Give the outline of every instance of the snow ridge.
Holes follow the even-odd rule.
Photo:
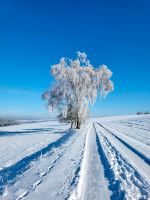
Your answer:
[[[84,150],[83,159],[81,164],[81,168],[79,178],[78,184],[76,188],[74,190],[69,198],[69,200],[79,200],[84,199],[83,195],[85,194],[82,192],[84,189],[85,185],[85,181],[84,181],[87,174],[87,164],[88,158],[87,160],[88,153],[89,139],[89,135],[91,130],[92,124],[91,124],[90,128],[88,130],[86,137],[85,147]]]

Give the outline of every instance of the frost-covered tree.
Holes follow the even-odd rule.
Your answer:
[[[77,52],[77,58],[74,60],[66,58],[61,58],[59,63],[55,65],[52,65],[51,69],[51,73],[55,80],[53,87],[47,90],[43,94],[43,99],[47,101],[46,105],[47,105],[48,109],[52,110],[57,110],[60,114],[58,115],[58,119],[64,122],[68,122],[76,125],[76,128],[80,128],[81,123],[88,117],[88,110],[89,104],[94,104],[96,100],[98,95],[104,97],[113,90],[113,83],[110,79],[113,73],[108,69],[106,65],[101,65],[97,68],[94,68],[88,59],[86,53]]]

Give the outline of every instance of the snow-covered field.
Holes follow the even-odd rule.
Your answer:
[[[56,120],[46,121],[39,121],[30,123],[28,121],[18,125],[0,128],[0,199],[5,200],[19,200],[23,199],[36,200],[83,200],[128,199],[134,200],[139,199],[150,199],[150,115],[138,116],[117,116],[97,118],[90,119],[82,126],[80,130],[71,130],[68,125],[60,124]]]

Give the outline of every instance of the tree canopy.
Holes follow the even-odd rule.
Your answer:
[[[96,101],[98,95],[104,97],[110,92],[114,89],[113,83],[110,79],[113,73],[108,69],[106,65],[101,65],[95,68],[93,66],[87,58],[87,56],[85,53],[77,52],[77,58],[73,60],[68,58],[61,58],[59,64],[52,65],[51,69],[51,73],[55,80],[55,84],[50,88],[43,93],[43,99],[46,100],[46,104],[48,109],[54,111],[52,110],[57,110],[59,113],[58,117],[60,121],[68,122],[76,124],[76,128],[80,128],[81,123],[88,117],[88,110],[89,104],[93,105]]]

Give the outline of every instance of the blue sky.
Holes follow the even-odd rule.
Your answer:
[[[139,111],[150,110],[150,14],[149,10],[150,6],[149,0],[120,0],[82,0],[78,1],[68,0],[6,0],[0,2],[0,97],[0,115],[11,116],[36,116],[44,117],[49,115],[45,108],[40,96],[44,90],[50,86],[52,79],[49,74],[50,66],[58,62],[60,57],[64,56],[72,58],[76,56],[76,51],[82,51],[87,53],[91,63],[95,66],[102,64],[106,64],[113,71],[113,75],[112,79],[115,85],[115,91],[109,95],[102,101],[98,100],[92,110],[92,115],[102,115],[133,114]]]

